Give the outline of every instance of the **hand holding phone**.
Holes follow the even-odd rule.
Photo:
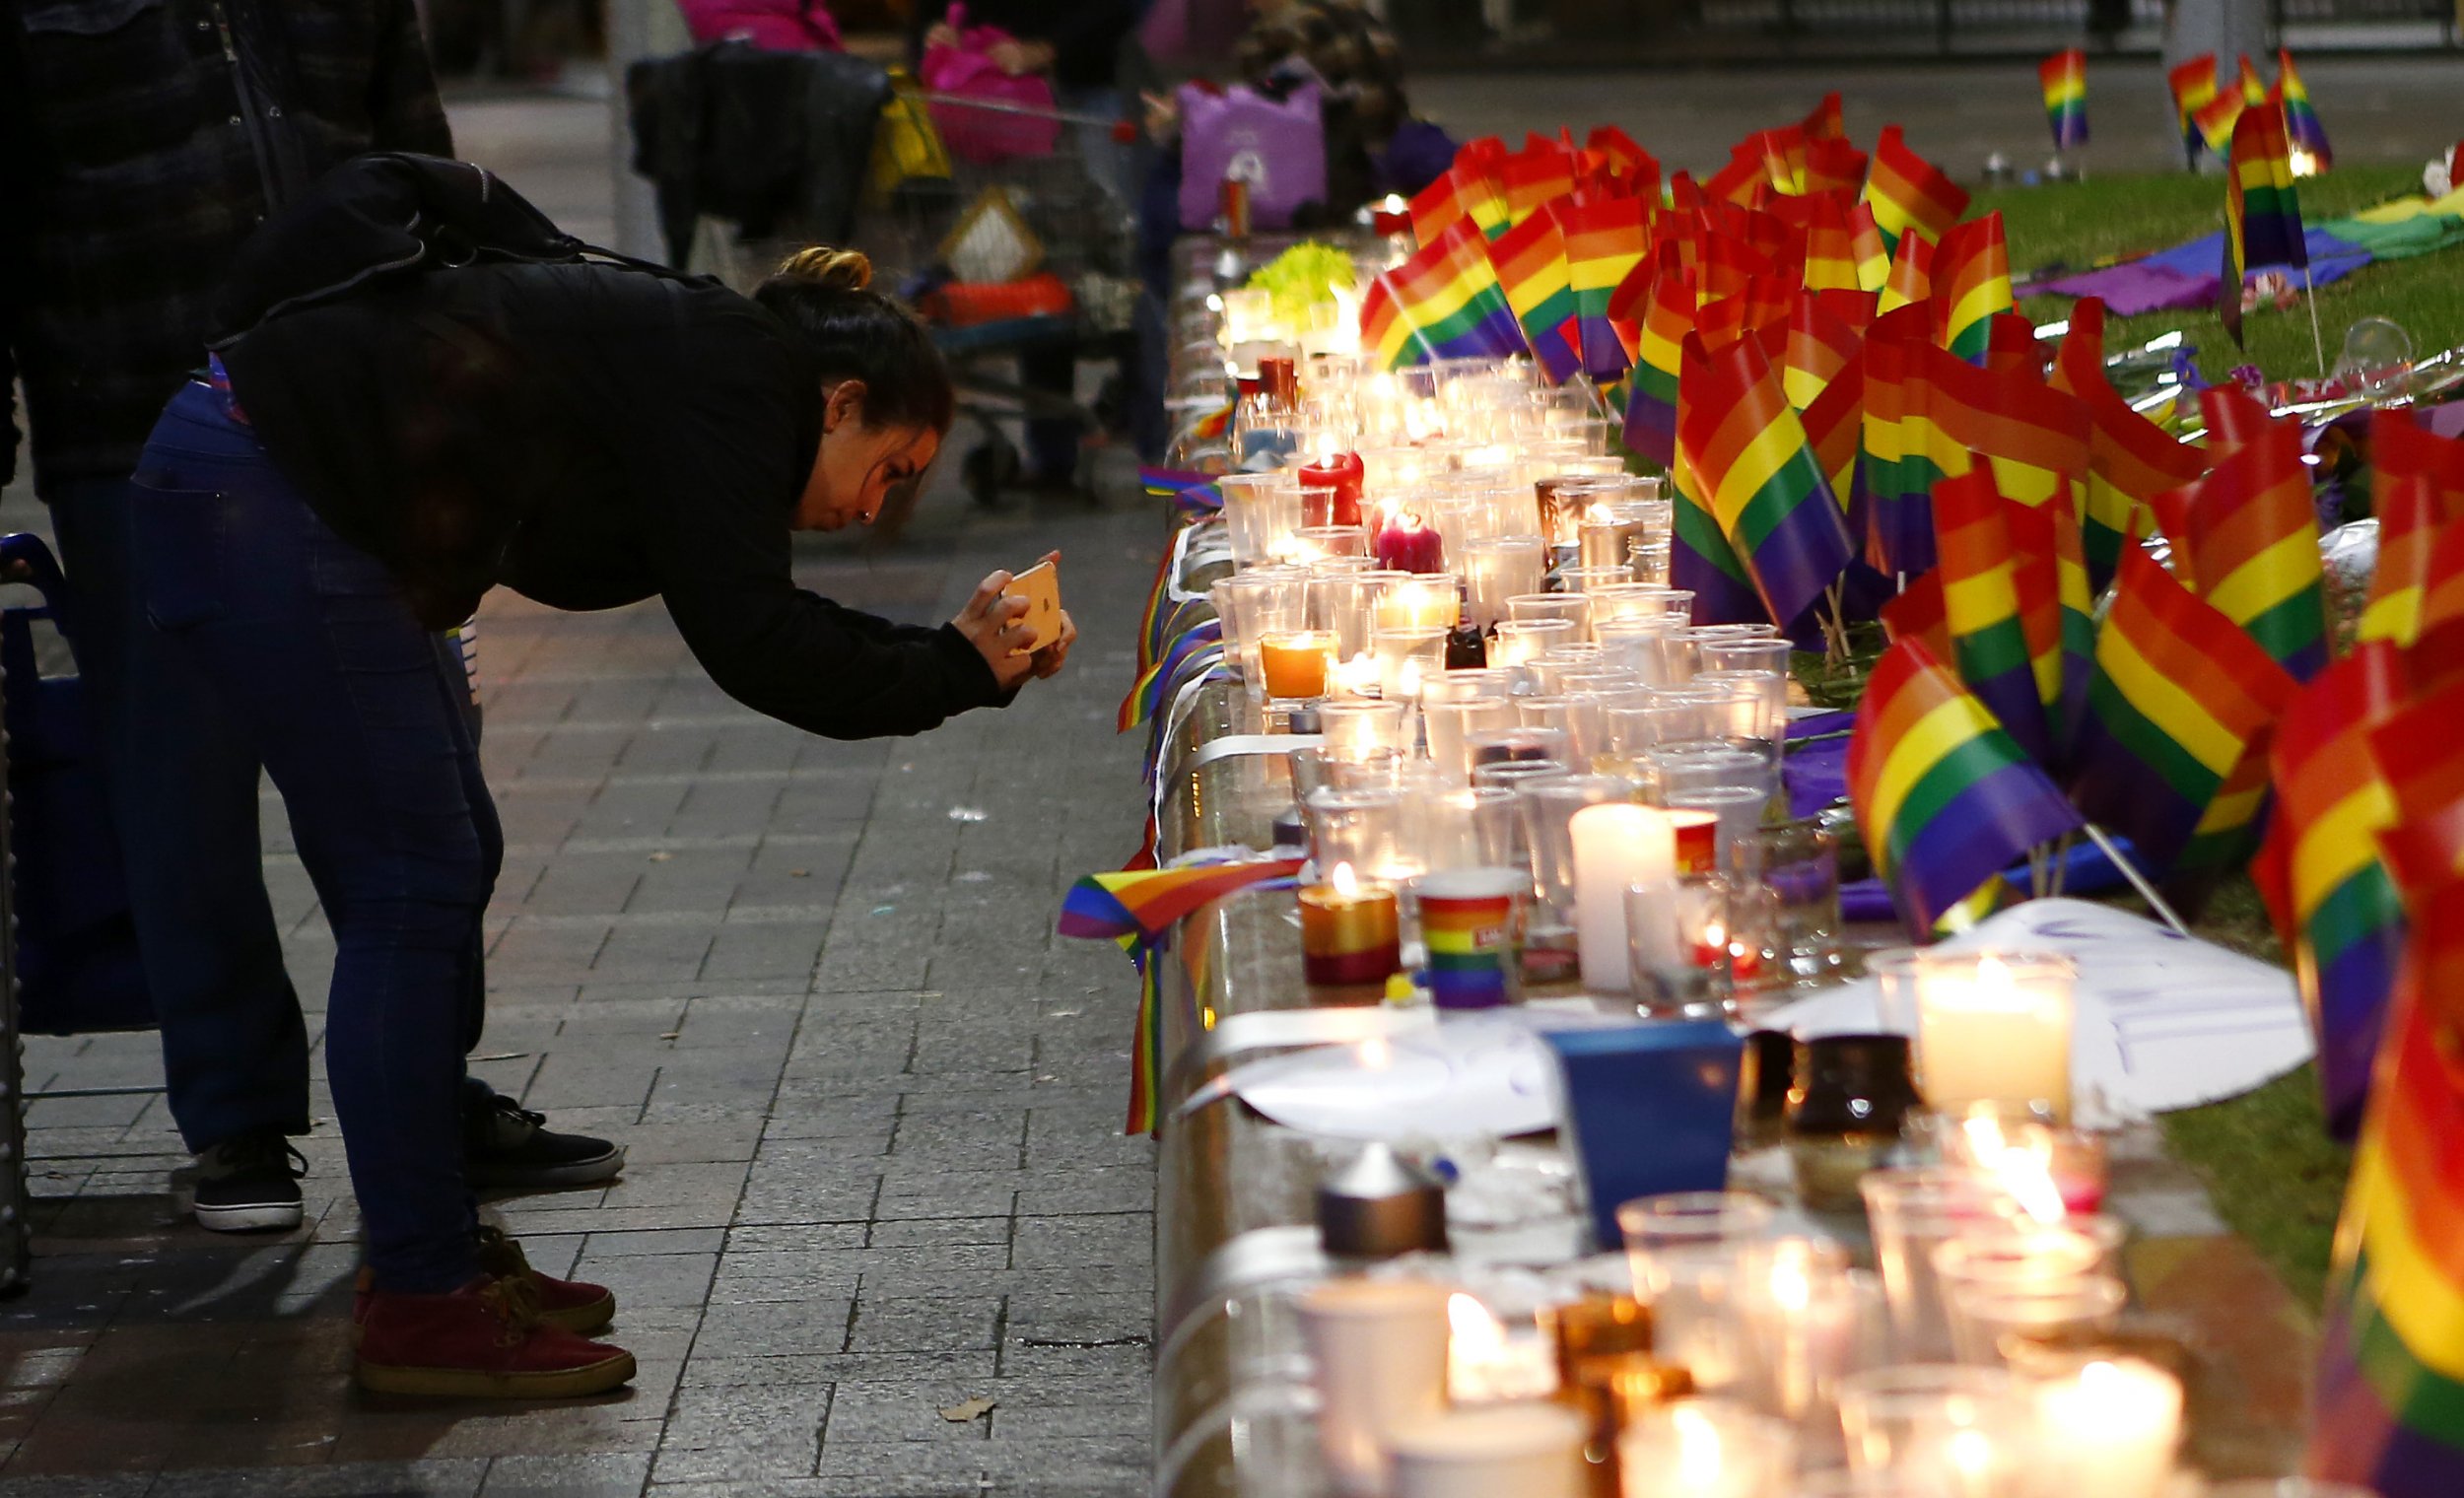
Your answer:
[[[1027,607],[1014,626],[1029,631],[1029,641],[1011,651],[1013,655],[1030,654],[1055,643],[1060,637],[1063,622],[1057,564],[1049,558],[1015,575],[1004,591],[1006,596],[1025,600]]]

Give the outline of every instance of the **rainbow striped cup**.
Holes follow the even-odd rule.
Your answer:
[[[1493,867],[1440,871],[1423,876],[1418,885],[1421,928],[1427,952],[1429,988],[1436,1007],[1455,1009],[1484,1008],[1519,1002],[1522,996],[1520,966],[1523,909],[1532,892],[1529,873],[1512,868]]]

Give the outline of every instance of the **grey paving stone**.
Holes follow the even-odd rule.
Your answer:
[[[858,1353],[958,1351],[994,1348],[1002,1315],[1002,1298],[954,1296],[924,1299],[880,1298],[868,1294],[859,1299],[847,1351]]]
[[[619,1498],[640,1493],[648,1480],[652,1457],[649,1452],[582,1456],[507,1456],[493,1460],[480,1490],[482,1498]]]
[[[1019,1218],[1013,1260],[1019,1268],[1053,1268],[1114,1266],[1142,1269],[1151,1265],[1153,1229],[1151,1213],[1120,1213]]]

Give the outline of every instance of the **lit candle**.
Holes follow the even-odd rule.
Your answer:
[[[1375,628],[1380,631],[1403,631],[1427,629],[1451,630],[1459,619],[1461,592],[1452,575],[1440,574],[1432,576],[1396,579],[1388,582],[1379,596],[1375,610]]]
[[[1363,460],[1354,452],[1341,452],[1324,455],[1314,462],[1302,465],[1295,476],[1304,488],[1328,488],[1335,492],[1330,517],[1326,524],[1359,526],[1361,519],[1360,505],[1365,475]]]
[[[1348,698],[1373,698],[1379,695],[1380,669],[1377,661],[1364,650],[1335,664],[1330,674],[1330,684],[1334,695]]]
[[[1381,983],[1400,968],[1398,902],[1393,890],[1360,885],[1349,862],[1337,862],[1326,884],[1307,886],[1299,891],[1305,975],[1310,984],[1336,986]]]
[[[1390,630],[1380,628],[1373,640],[1380,695],[1390,700],[1403,701],[1417,699],[1422,682],[1444,670],[1447,631],[1441,628]]]
[[[1268,698],[1285,701],[1313,700],[1327,696],[1328,674],[1333,663],[1335,640],[1333,632],[1303,630],[1268,633],[1261,637],[1261,662]]]
[[[1618,1440],[1624,1498],[1777,1498],[1791,1466],[1792,1442],[1786,1429],[1776,1422],[1713,1400],[1686,1400],[1672,1404],[1643,1420]]]
[[[1546,1396],[1557,1389],[1554,1354],[1548,1342],[1537,1334],[1537,1323],[1531,1324],[1531,1335],[1510,1335],[1507,1327],[1472,1295],[1458,1292],[1450,1298],[1448,1311],[1450,1324],[1449,1396],[1459,1405]]]
[[[2023,1109],[2042,1104],[2064,1119],[2070,1107],[2070,1055],[2072,1024],[2071,968],[2062,961],[1985,953],[1970,962],[1930,955],[1916,970],[1917,1062],[1920,1089],[1934,1108],[1954,1112],[1983,1101]]]
[[[2041,1462],[2047,1464],[2045,1490],[2108,1498],[2155,1498],[2168,1487],[2181,1426],[2183,1393],[2179,1380],[2154,1365],[2134,1359],[2089,1362],[2073,1377],[2043,1384],[2035,1398]]]
[[[1583,511],[1577,533],[1579,566],[1588,567],[1619,568],[1630,573],[1631,564],[1627,554],[1628,539],[1641,528],[1622,520],[1604,503],[1595,502]]]
[[[1376,536],[1376,558],[1381,569],[1421,574],[1436,574],[1443,570],[1442,541],[1437,531],[1425,525],[1415,511],[1398,510],[1392,514]]]
[[[1674,842],[1666,813],[1622,802],[1582,807],[1570,820],[1575,866],[1577,939],[1582,980],[1587,989],[1621,994],[1631,991],[1626,909],[1628,888],[1668,886],[1673,875]],[[1675,946],[1673,915],[1666,939]]]
[[[1583,1422],[1572,1412],[1549,1405],[1524,1403],[1456,1411],[1399,1430],[1393,1439],[1393,1498],[1580,1498],[1587,1486]]]

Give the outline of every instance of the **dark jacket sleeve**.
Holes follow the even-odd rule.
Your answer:
[[[370,117],[373,123],[371,150],[407,151],[447,158],[454,156],[450,129],[440,97],[413,0],[386,0],[371,74]]]
[[[32,182],[34,143],[26,99],[26,77],[14,16],[0,16],[0,201],[12,205],[0,219],[0,404],[5,404],[6,432],[0,435],[0,486],[13,481],[22,438],[16,407],[16,343],[29,271],[27,250],[34,232]]]
[[[657,570],[663,601],[688,647],[720,689],[752,709],[816,734],[845,739],[923,732],[960,712],[1004,700],[991,667],[955,628],[903,626],[839,605],[793,584],[788,510],[803,481],[789,446],[778,435],[796,430],[779,364],[737,360],[733,372],[713,368],[671,414],[675,427],[662,446],[677,457],[645,499],[645,542]]]

